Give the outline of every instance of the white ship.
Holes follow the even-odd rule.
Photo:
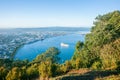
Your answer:
[[[69,45],[64,43],[59,44],[63,47],[69,47]]]

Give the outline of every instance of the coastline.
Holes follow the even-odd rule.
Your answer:
[[[17,47],[16,48],[13,52],[13,54],[12,52],[10,58],[14,60],[15,58],[16,53],[17,55],[17,51],[25,45],[28,45],[36,42],[43,41],[46,39],[55,37],[59,37],[57,36],[51,36],[53,37],[43,38],[45,39],[36,40],[26,43],[24,43],[22,44]],[[63,35],[58,35],[61,36],[67,35],[69,34],[65,34]]]

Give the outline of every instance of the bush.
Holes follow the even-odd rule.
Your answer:
[[[66,61],[61,67],[61,71],[63,71],[65,73],[71,70],[72,68],[72,63],[70,61]]]
[[[119,66],[120,56],[120,39],[119,39],[115,40],[116,41],[109,43],[111,44],[104,45],[102,49],[100,51],[100,56],[103,64],[103,68],[106,69],[106,68],[109,69],[115,69]]]
[[[102,65],[101,62],[97,62],[99,61],[95,62],[94,62],[91,68],[95,70],[101,69]]]
[[[5,67],[0,67],[0,80],[5,80],[5,76],[6,77],[8,71],[7,71]]]
[[[26,73],[27,77],[30,79],[38,77],[39,75],[38,69],[36,64],[33,65],[27,68]]]
[[[46,61],[47,62],[42,62],[39,67],[39,71],[40,77],[47,78],[51,77],[56,76],[58,72],[56,72],[60,70],[57,70],[57,66],[58,68],[57,64],[56,64]]]
[[[12,68],[11,72],[10,70],[6,77],[6,80],[21,80],[22,74],[21,70],[19,69],[21,68],[15,67],[13,68]]]

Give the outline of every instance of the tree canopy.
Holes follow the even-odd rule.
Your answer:
[[[88,66],[87,67],[93,66],[91,65],[98,66],[98,65],[105,68],[110,67],[110,63],[111,65],[112,63],[111,68],[113,64],[115,68],[116,66],[117,68],[117,62],[119,62],[120,53],[119,49],[120,47],[119,43],[120,33],[120,11],[115,11],[113,12],[112,12],[102,15],[97,16],[95,20],[94,25],[91,30],[91,33],[90,33],[86,35],[84,44],[82,49],[81,50],[81,46],[77,43],[76,47],[80,48],[78,49],[79,51],[76,50],[74,56],[78,55],[77,59],[78,57],[82,62],[80,63],[84,63]],[[107,65],[106,67],[104,66]],[[109,61],[110,60],[112,61]]]
[[[94,25],[91,30],[91,33],[87,34],[84,42],[79,41],[76,43],[75,50],[74,54],[71,60],[69,60],[62,64],[59,64],[59,56],[58,56],[60,52],[57,48],[53,47],[50,48],[44,52],[38,55],[34,60],[30,62],[27,60],[22,60],[24,61],[19,60],[1,59],[0,60],[0,80],[30,80],[40,77],[47,78],[56,76],[62,74],[66,73],[72,69],[89,68],[96,70],[101,70],[99,69],[108,70],[120,70],[120,11],[115,11],[106,14],[97,16],[95,20]]]

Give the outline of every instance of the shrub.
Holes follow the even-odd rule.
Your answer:
[[[102,65],[101,62],[97,62],[99,61],[95,62],[94,62],[91,68],[95,70],[101,69]]]

